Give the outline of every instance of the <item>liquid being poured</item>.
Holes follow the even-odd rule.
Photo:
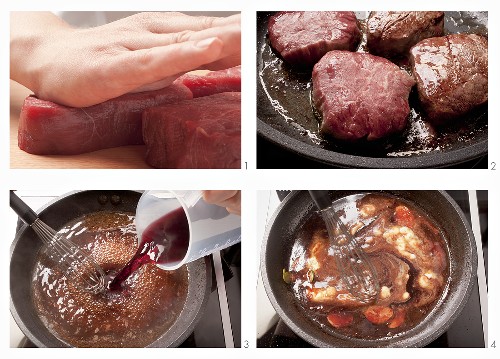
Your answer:
[[[151,344],[169,329],[180,315],[186,300],[188,289],[188,268],[184,266],[174,271],[166,271],[159,268],[152,263],[147,263],[130,275],[119,290],[108,290],[98,293],[83,290],[78,284],[81,279],[78,272],[67,272],[58,265],[58,258],[51,257],[51,252],[44,248],[40,250],[35,263],[32,279],[32,294],[33,304],[40,319],[52,334],[68,344],[77,347],[143,347]],[[59,231],[80,248],[85,248],[106,273],[111,277],[124,267],[139,247],[132,213],[100,211],[77,218],[67,224]]]
[[[123,282],[128,278],[138,269],[143,265],[147,263],[172,264],[180,262],[184,257],[187,251],[189,244],[189,224],[184,209],[181,207],[168,213],[149,225],[144,231],[137,251],[135,255],[117,275],[109,285],[109,290],[117,290],[121,288]]]

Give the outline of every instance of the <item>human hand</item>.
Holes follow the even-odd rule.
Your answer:
[[[214,204],[225,207],[228,212],[237,215],[241,215],[241,191],[233,190],[204,190],[203,193],[203,198],[207,203]]]
[[[84,107],[100,103],[126,93],[158,89],[165,87],[183,73],[197,68],[220,69],[237,65],[240,61],[241,38],[240,15],[223,18],[190,16],[179,13],[140,13],[105,25],[87,29],[74,29],[51,13],[11,13],[11,78],[31,89],[40,98],[69,106]]]

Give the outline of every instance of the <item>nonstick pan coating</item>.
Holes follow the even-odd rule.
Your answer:
[[[308,118],[307,123],[316,122],[313,117],[309,98],[304,95],[297,96],[293,88],[303,80],[293,81],[302,76],[292,72],[286,72],[294,85],[287,87],[282,101],[268,94],[262,82],[260,74],[264,66],[263,52],[270,51],[266,36],[268,18],[273,13],[265,12],[259,12],[257,18],[257,119],[257,129],[258,135],[288,151],[315,161],[336,167],[351,168],[435,168],[452,166],[486,156],[488,151],[487,136],[487,106],[463,119],[462,123],[472,125],[462,128],[458,127],[454,130],[450,130],[450,141],[442,151],[435,151],[404,157],[393,157],[382,155],[374,156],[370,150],[360,151],[354,151],[355,147],[336,145],[331,148],[313,142],[306,132],[311,131],[316,136],[315,130],[311,130],[314,124],[305,130],[300,126],[296,126]],[[472,24],[468,32],[475,32],[487,34],[487,13],[478,13],[470,16],[465,12],[445,12],[446,23],[445,27],[448,32],[465,31],[463,27],[457,30],[449,19],[453,16],[461,16]],[[276,100],[286,113],[286,117],[277,110]],[[476,130],[472,123],[477,123],[479,127]],[[484,116],[479,121],[477,116]],[[459,140],[467,137],[467,141]]]
[[[298,307],[292,291],[282,278],[282,269],[287,267],[296,230],[302,226],[310,214],[316,209],[307,191],[294,191],[281,203],[268,224],[264,238],[261,259],[261,270],[264,286],[271,302],[277,313],[292,330],[303,339],[317,347],[421,347],[431,342],[444,332],[458,316],[469,298],[477,271],[477,257],[473,235],[461,210],[449,195],[441,191],[384,191],[413,203],[437,222],[446,235],[450,251],[450,280],[448,290],[441,302],[434,308],[422,322],[412,329],[394,338],[377,340],[368,340],[329,335],[323,331],[314,323],[305,317]],[[330,191],[332,201],[354,194],[377,191]]]
[[[68,345],[57,338],[49,332],[38,316],[33,304],[31,296],[31,278],[38,252],[42,244],[32,229],[24,224],[17,233],[11,248],[10,278],[11,310],[15,320],[25,335],[38,347],[67,347]],[[58,198],[43,207],[38,213],[42,220],[57,230],[72,220],[83,215],[103,210],[114,210],[134,212],[141,193],[132,191],[79,191],[69,193]],[[211,284],[211,267],[209,259],[205,257],[187,265],[189,282],[188,287],[188,292],[184,307],[174,324],[160,337],[147,347],[166,347],[179,345],[189,336],[202,315],[209,296]],[[107,201],[102,204],[102,196],[106,196]]]

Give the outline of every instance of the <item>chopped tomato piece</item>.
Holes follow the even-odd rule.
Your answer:
[[[338,328],[344,327],[350,325],[353,321],[353,315],[350,313],[345,313],[331,312],[327,317],[328,322],[333,326],[333,327]]]
[[[364,312],[365,317],[372,323],[375,324],[383,324],[387,322],[392,318],[394,313],[393,310],[389,307],[387,307],[375,305],[376,306],[371,306],[367,308]]]
[[[405,317],[405,310],[401,309],[398,309],[393,319],[389,322],[388,327],[392,329],[400,326],[404,323]]]
[[[395,218],[398,225],[410,227],[413,226],[414,222],[414,218],[413,214],[408,207],[402,205],[395,207]]]

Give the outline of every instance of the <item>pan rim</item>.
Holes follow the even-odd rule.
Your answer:
[[[324,149],[320,147],[303,142],[275,129],[264,121],[257,117],[257,131],[258,135],[288,151],[295,153],[301,156],[317,162],[345,168],[439,168],[451,166],[486,156],[488,152],[488,140],[484,139],[464,147],[447,151],[434,151],[415,156],[405,157],[371,157],[351,155]]]
[[[187,265],[193,265],[204,266],[201,276],[197,279],[204,288],[201,293],[203,296],[203,300],[197,301],[195,307],[189,311],[196,313],[189,321],[189,323],[177,337],[170,341],[164,342],[169,330],[182,318],[180,314],[168,329],[146,347],[166,347],[177,346],[183,342],[192,332],[203,315],[206,306],[208,302],[212,279],[211,263],[209,257],[205,256]],[[16,323],[26,337],[38,347],[47,347],[46,343],[39,339],[37,335],[25,324],[19,313],[16,305],[13,300],[12,293],[11,269],[10,268],[9,279],[10,283],[9,287],[10,311]],[[74,190],[57,197],[47,203],[37,210],[36,213],[40,214],[57,202],[79,193],[86,192],[101,191],[103,190]],[[10,262],[12,262],[12,258],[18,242],[29,226],[24,222],[17,232],[10,246]],[[59,344],[59,347],[73,347],[73,346],[59,338],[49,331],[50,335],[54,337]],[[134,192],[139,194],[143,192],[138,190],[115,190],[118,192]],[[181,314],[185,310],[185,306],[189,299],[189,292],[188,294]],[[196,297],[196,292],[192,294]],[[204,260],[204,264],[200,263]],[[188,275],[192,274],[188,271]]]
[[[398,340],[392,343],[392,338],[388,340],[368,340],[360,339],[354,340],[350,343],[339,339],[336,343],[339,347],[358,347],[354,343],[364,343],[363,347],[422,347],[433,341],[448,329],[454,321],[461,313],[469,299],[477,276],[477,265],[478,259],[475,244],[475,238],[462,210],[450,195],[442,190],[430,191],[437,192],[454,208],[462,223],[467,234],[467,243],[471,245],[470,258],[470,270],[463,279],[467,286],[453,311],[441,322],[440,326],[436,328],[426,336],[412,341],[412,337],[405,339],[411,344],[407,345],[398,345]],[[283,208],[298,195],[301,191],[292,191],[278,206],[268,222],[266,228],[261,249],[260,268],[260,273],[266,293],[273,307],[279,316],[291,330],[304,340],[315,346],[322,347],[332,347],[332,344],[317,338],[308,333],[297,325],[285,312],[281,307],[273,291],[269,277],[266,263],[267,261],[267,249],[270,233],[275,223]],[[428,320],[423,321],[406,333],[413,331],[418,328]],[[437,308],[435,306],[429,315]]]
[[[302,141],[276,129],[259,116],[258,103],[257,108],[257,134],[263,138],[289,152],[318,163],[341,168],[409,168],[442,168],[457,165],[469,161],[478,160],[488,155],[488,128],[486,134],[486,138],[479,138],[474,142],[455,149],[453,144],[450,149],[443,151],[438,150],[406,157],[379,157],[357,156],[329,150]],[[258,11],[257,15],[256,62],[259,71],[261,64],[261,31],[267,32],[267,19],[261,20],[259,15],[265,18],[276,11]],[[257,97],[263,90],[258,71],[257,72],[256,71]],[[259,28],[260,21],[264,21],[266,30]],[[489,115],[487,102],[486,114]]]

